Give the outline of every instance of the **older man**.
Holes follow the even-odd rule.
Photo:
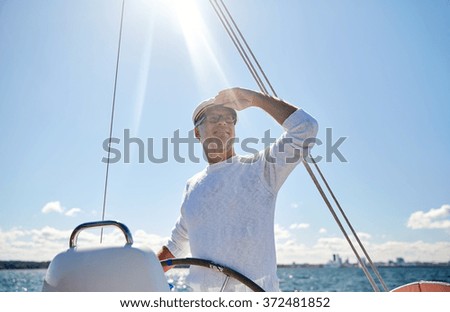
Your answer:
[[[206,168],[189,179],[184,192],[180,215],[172,232],[171,238],[158,254],[160,260],[177,257],[186,257],[190,252],[193,257],[211,260],[234,269],[250,278],[267,291],[279,291],[277,273],[274,228],[274,217],[277,193],[288,176],[301,160],[317,133],[318,128],[316,120],[303,110],[283,101],[254,91],[240,88],[234,88],[219,92],[217,96],[201,103],[194,111],[193,118],[196,136],[202,144],[208,163]],[[267,149],[254,155],[244,156],[236,155],[233,146],[237,116],[236,112],[249,107],[259,107],[275,119],[285,130],[282,136]],[[211,270],[191,267],[188,282],[194,290],[207,291],[218,291],[223,284],[224,276]],[[246,291],[248,288],[235,282],[228,282],[226,291]]]

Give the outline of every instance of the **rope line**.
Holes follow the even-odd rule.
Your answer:
[[[103,201],[102,212],[102,221],[106,220],[105,219],[106,206],[108,185],[110,160],[111,144],[113,130],[114,118],[116,98],[117,87],[119,66],[120,55],[122,36],[123,22],[124,12],[125,0],[122,0],[121,15],[119,34],[118,43],[117,55],[116,60],[115,77],[114,82],[112,103],[111,112],[109,133],[108,146],[108,153],[104,185]],[[101,244],[103,240],[103,226],[101,229],[100,242]]]
[[[328,191],[332,197],[338,208],[340,212],[347,224],[358,243],[361,248],[361,249],[369,262],[372,269],[382,285],[385,291],[389,291],[380,274],[378,270],[372,261],[371,257],[370,257],[360,239],[346,215],[339,202],[333,192],[327,181],[319,168],[319,167],[314,158],[310,158],[312,161],[315,167],[326,187]]]
[[[245,51],[245,50],[239,40],[223,12],[216,0],[209,0],[215,11],[219,19],[227,32],[229,36],[239,53],[241,57],[244,61],[246,65],[259,87],[264,94],[268,94],[263,82],[262,81]]]
[[[236,23],[235,23],[234,19],[223,1],[224,0],[220,0],[220,1],[231,21],[238,33],[243,42],[247,48],[254,61],[264,78],[271,90],[274,97],[278,97],[278,96],[272,85],[266,75],[264,71],[256,58],[253,52]]]
[[[332,205],[320,184],[311,167],[304,158],[302,162],[328,208],[351,248],[357,258],[360,265],[375,292],[376,291],[380,291],[373,278],[358,253],[350,239],[348,234],[341,222]],[[267,95],[270,95],[267,90],[263,81],[255,69],[251,60],[245,52],[241,52],[243,48],[239,38],[237,37],[230,24],[216,0],[209,0],[219,18],[242,58],[260,88],[261,92]],[[382,285],[385,291],[389,291],[379,273],[350,222],[344,212],[336,197],[332,191],[327,181],[320,170],[317,164],[311,156],[307,155],[313,162],[315,168],[318,172],[327,189],[331,195],[347,225],[356,239],[359,246],[367,258],[372,269]],[[221,0],[220,1],[223,7],[242,40],[252,56],[253,59],[260,70],[275,97],[277,97],[276,93],[265,74],[251,49],[242,34],[223,1]]]
[[[378,292],[379,289],[366,267],[355,248],[341,222],[335,212],[331,204],[323,190],[320,184],[307,161],[303,159],[303,163],[305,167],[312,179],[324,201],[340,229],[351,248],[357,258],[359,263],[370,283],[373,289]]]

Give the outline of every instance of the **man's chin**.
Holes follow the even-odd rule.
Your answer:
[[[213,148],[213,144],[215,144],[216,148],[220,148],[219,149],[224,146],[228,146],[233,144],[235,139],[231,136],[228,134],[223,133],[225,134],[221,135],[218,135],[211,137],[208,138],[203,142],[206,143],[211,147],[209,148]]]

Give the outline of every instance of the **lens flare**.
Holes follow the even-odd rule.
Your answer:
[[[229,85],[221,65],[218,60],[212,48],[214,38],[209,32],[210,27],[207,28],[203,14],[201,12],[199,2],[195,0],[164,0],[164,4],[168,9],[174,13],[176,21],[178,22],[184,37],[191,61],[194,68],[198,87],[208,89],[208,85],[211,80],[211,76],[214,76],[216,81],[219,80],[225,85]],[[211,13],[210,8],[206,7],[205,12]],[[208,4],[204,0],[201,4]]]

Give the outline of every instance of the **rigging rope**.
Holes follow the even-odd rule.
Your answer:
[[[212,0],[209,0],[223,25],[226,30],[232,41],[248,68],[253,77],[261,90],[265,94],[269,94],[263,83],[251,61],[248,56],[246,52],[235,33],[233,29],[226,18],[221,8],[217,5],[217,1],[215,6]]]
[[[278,97],[274,89],[251,49],[234,20],[223,0],[219,0],[223,8],[219,5],[218,0],[209,0],[221,22],[246,65],[259,87],[262,93],[271,96]],[[308,154],[302,162],[317,188],[335,220],[357,258],[360,265],[372,286],[375,291],[380,291],[355,248],[324,191],[306,159],[310,159],[337,206],[340,212],[369,262],[372,269],[386,292],[388,290],[376,267],[367,252],[350,222],[344,212],[340,204],[331,189],[327,181],[323,175],[314,159]],[[108,152],[104,186],[102,217],[102,222],[105,217],[109,172],[111,144],[113,129],[115,106],[117,86],[123,23],[125,0],[122,0],[121,17],[117,53],[115,74],[109,133]],[[101,231],[100,243],[102,243],[103,237],[103,227]],[[265,86],[266,82],[272,93],[272,95]],[[260,76],[256,68],[258,68],[264,80]],[[248,55],[245,49],[246,48],[252,59]],[[254,67],[253,61],[257,65]]]
[[[222,0],[220,0],[227,14],[238,33],[243,42],[247,48],[247,49],[252,57],[265,80],[270,88],[272,92],[273,96],[278,97],[277,94],[274,89],[266,75],[255,56],[252,50],[245,39],[236,23],[235,22],[232,16]]]
[[[267,95],[278,97],[277,95],[248,44],[231,15],[225,4],[222,0],[219,0],[224,9],[222,10],[217,0],[209,0],[221,22],[248,68],[260,88],[261,92]],[[302,161],[306,169],[327,206],[350,246],[357,258],[359,263],[370,283],[374,291],[380,291],[354,246],[333,207],[306,159],[306,158],[311,159],[322,180],[338,207],[340,212],[358,243],[364,254],[367,258],[372,269],[382,285],[384,290],[389,291],[378,271],[367,252],[350,222],[346,216],[337,199],[331,189],[327,181],[320,170],[317,164],[311,156],[307,155]],[[267,89],[255,68],[239,40],[242,40],[267,83],[270,87],[272,94],[268,93]],[[236,34],[231,24],[233,24],[241,39]],[[227,16],[222,12],[226,12],[232,23],[228,21]]]
[[[371,267],[378,279],[382,285],[385,291],[389,291],[377,268],[374,264],[371,258],[367,252],[364,246],[360,240],[358,236],[351,223],[347,217],[339,202],[333,192],[327,181],[323,175],[317,164],[313,158],[311,158],[313,163],[315,167],[326,187],[328,191],[332,197],[338,208],[340,212],[358,243],[361,249],[369,262]]]
[[[104,185],[103,201],[102,214],[102,221],[106,220],[105,219],[106,205],[108,185],[109,171],[110,161],[111,143],[113,131],[114,116],[115,110],[116,95],[117,87],[118,75],[120,54],[121,44],[124,12],[125,0],[122,0],[121,15],[118,43],[116,62],[115,74],[111,112],[109,133],[108,148],[108,153]],[[103,240],[103,226],[101,229],[100,242],[101,244]]]
[[[352,250],[357,258],[359,263],[370,283],[373,289],[378,292],[379,289],[366,267],[355,248],[348,235],[339,218],[336,214],[331,204],[323,190],[319,182],[313,172],[311,168],[305,159],[303,159],[303,163],[305,167],[312,179],[322,197],[336,222],[350,246]],[[311,159],[313,158],[309,157]]]

